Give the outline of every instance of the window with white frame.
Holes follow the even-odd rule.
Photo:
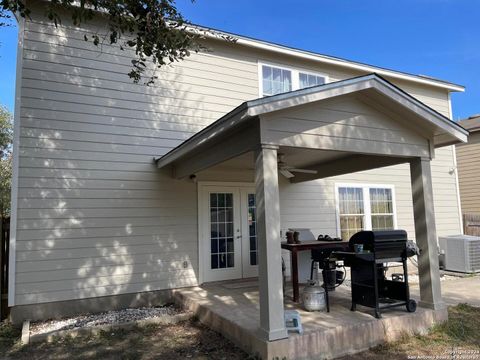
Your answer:
[[[260,64],[261,78],[260,90],[261,96],[269,96],[291,91],[324,84],[326,81],[326,75],[317,74],[296,69],[265,64]]]
[[[321,85],[325,83],[325,77],[323,76],[301,72],[299,72],[299,89],[315,86]]]
[[[264,65],[262,67],[262,72],[263,96],[268,96],[277,94],[287,92],[292,90],[292,75],[290,70],[270,66]]]
[[[395,210],[393,186],[363,185],[354,185],[338,185],[337,190],[339,227],[340,235],[343,240],[349,240],[352,235],[361,230],[390,230],[395,228]]]

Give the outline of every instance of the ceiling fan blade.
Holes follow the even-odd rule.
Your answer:
[[[287,178],[291,178],[294,177],[294,174],[293,174],[289,171],[285,169],[281,168],[280,167],[279,171],[281,174]]]
[[[309,174],[316,174],[319,172],[316,170],[302,169],[292,168],[287,169],[292,172],[306,173]]]

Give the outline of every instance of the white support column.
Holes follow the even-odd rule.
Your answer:
[[[285,328],[281,260],[280,233],[280,211],[277,160],[277,147],[269,146],[263,146],[255,152],[255,175],[256,197],[257,225],[259,280],[260,312],[260,328],[261,336],[269,341],[281,339],[288,336]]]
[[[418,266],[420,285],[420,305],[437,310],[445,308],[441,293],[437,241],[434,208],[431,174],[430,159],[424,158],[414,158],[410,163],[413,204],[415,225],[416,241],[421,253],[418,258]]]

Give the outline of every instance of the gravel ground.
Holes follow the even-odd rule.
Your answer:
[[[51,320],[31,323],[30,330],[30,334],[33,335],[59,330],[64,330],[93,327],[100,325],[117,324],[140,320],[142,320],[174,315],[181,313],[180,310],[172,305],[167,305],[169,306],[146,308],[130,308],[116,311],[112,311],[96,314],[90,314],[56,320]]]

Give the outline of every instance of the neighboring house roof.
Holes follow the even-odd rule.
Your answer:
[[[197,146],[202,146],[214,139],[218,139],[224,134],[248,120],[257,116],[334,97],[349,94],[368,89],[373,89],[390,99],[399,105],[415,113],[436,129],[435,134],[438,138],[437,146],[467,141],[468,131],[455,122],[449,119],[399,88],[377,74],[367,75],[317,86],[261,98],[243,103],[221,118],[197,133],[163,156],[155,159],[159,168],[166,166],[196,150]]]
[[[443,88],[453,91],[458,91],[463,92],[466,88],[461,85],[424,75],[417,75],[363,63],[332,56],[308,51],[270,42],[210,28],[206,28],[198,25],[193,25],[193,29],[208,37],[224,39],[234,39],[237,43],[242,45],[303,58],[306,59],[344,67],[360,71],[364,71],[368,73],[375,73],[392,78],[410,81]]]
[[[476,115],[470,116],[469,118],[458,121],[459,124],[463,127],[471,132],[475,132],[480,131],[480,113]]]

